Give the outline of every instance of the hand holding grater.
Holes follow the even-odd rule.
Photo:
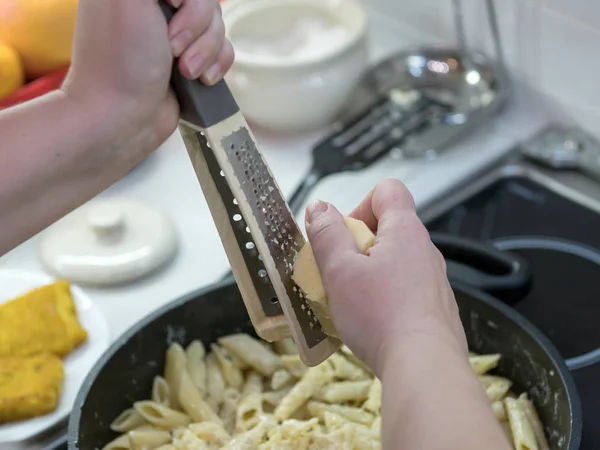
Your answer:
[[[252,323],[258,335],[271,342],[291,335],[297,345],[301,359],[307,366],[314,366],[325,360],[340,347],[341,342],[326,335],[300,290],[291,278],[295,256],[306,242],[284,197],[259,149],[247,123],[224,80],[210,87],[197,80],[189,80],[182,76],[175,60],[171,81],[171,85],[180,105],[180,131],[228,258]],[[160,5],[169,22],[176,10],[161,0]]]

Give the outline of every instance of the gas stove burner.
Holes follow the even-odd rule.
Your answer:
[[[493,243],[495,247],[501,250],[513,251],[522,255],[529,261],[544,261],[547,276],[540,274],[534,282],[534,291],[522,304],[515,307],[540,325],[563,354],[570,369],[579,369],[600,361],[600,339],[598,316],[594,314],[583,314],[582,311],[590,311],[590,303],[600,303],[600,298],[596,297],[590,298],[575,291],[562,303],[549,305],[545,301],[547,292],[565,289],[565,284],[562,277],[568,273],[570,288],[586,284],[597,284],[600,276],[600,251],[594,248],[578,242],[565,239],[533,236],[520,236],[495,239]],[[579,316],[575,322],[568,319],[568,311],[562,311],[565,307],[572,311],[579,311]],[[577,330],[571,329],[575,323]],[[580,337],[574,339],[574,333]],[[592,307],[598,309],[598,304]],[[572,280],[576,276],[579,280]]]

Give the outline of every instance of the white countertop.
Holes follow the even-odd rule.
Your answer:
[[[144,201],[162,210],[172,218],[178,231],[180,244],[179,253],[171,265],[164,270],[142,281],[118,288],[85,290],[106,316],[114,339],[145,315],[180,296],[216,281],[225,274],[229,267],[228,262],[178,131],[153,155],[121,181],[100,196],[127,196]],[[424,204],[509,150],[519,140],[531,135],[545,120],[539,109],[535,110],[523,95],[517,95],[518,99],[494,123],[447,151],[433,161],[403,161],[389,157],[365,171],[341,174],[329,177],[321,182],[311,196],[331,202],[344,212],[349,212],[379,180],[392,176],[404,181],[412,192],[418,205]],[[311,145],[322,133],[301,137],[274,137],[256,129],[255,134],[280,185],[286,195],[290,195],[309,169]],[[372,27],[371,43],[373,60],[377,60],[406,45],[416,43],[383,17],[374,17],[378,25]],[[37,255],[38,237],[34,237],[0,259],[0,267],[43,270]]]

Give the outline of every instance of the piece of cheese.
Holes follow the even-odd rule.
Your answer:
[[[312,249],[311,244],[307,242],[297,256],[292,277],[294,281],[303,292],[308,302],[316,316],[319,320],[325,333],[334,337],[339,337],[331,316],[328,299],[316,261]],[[353,236],[360,251],[364,254],[374,245],[376,237],[364,222],[348,217],[344,217],[346,226]]]

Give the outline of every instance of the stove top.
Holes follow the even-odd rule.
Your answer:
[[[579,450],[595,450],[600,448],[600,429],[594,425],[600,420],[600,184],[588,163],[581,171],[576,163],[581,153],[583,161],[591,161],[590,154],[600,149],[591,139],[574,141],[571,136],[582,136],[580,132],[551,128],[541,133],[498,164],[462,186],[449,196],[419,212],[430,231],[440,232],[490,242],[498,248],[512,251],[526,258],[533,273],[533,285],[527,296],[512,306],[526,317],[547,335],[565,359],[572,372],[581,398],[584,420],[582,445]]]

